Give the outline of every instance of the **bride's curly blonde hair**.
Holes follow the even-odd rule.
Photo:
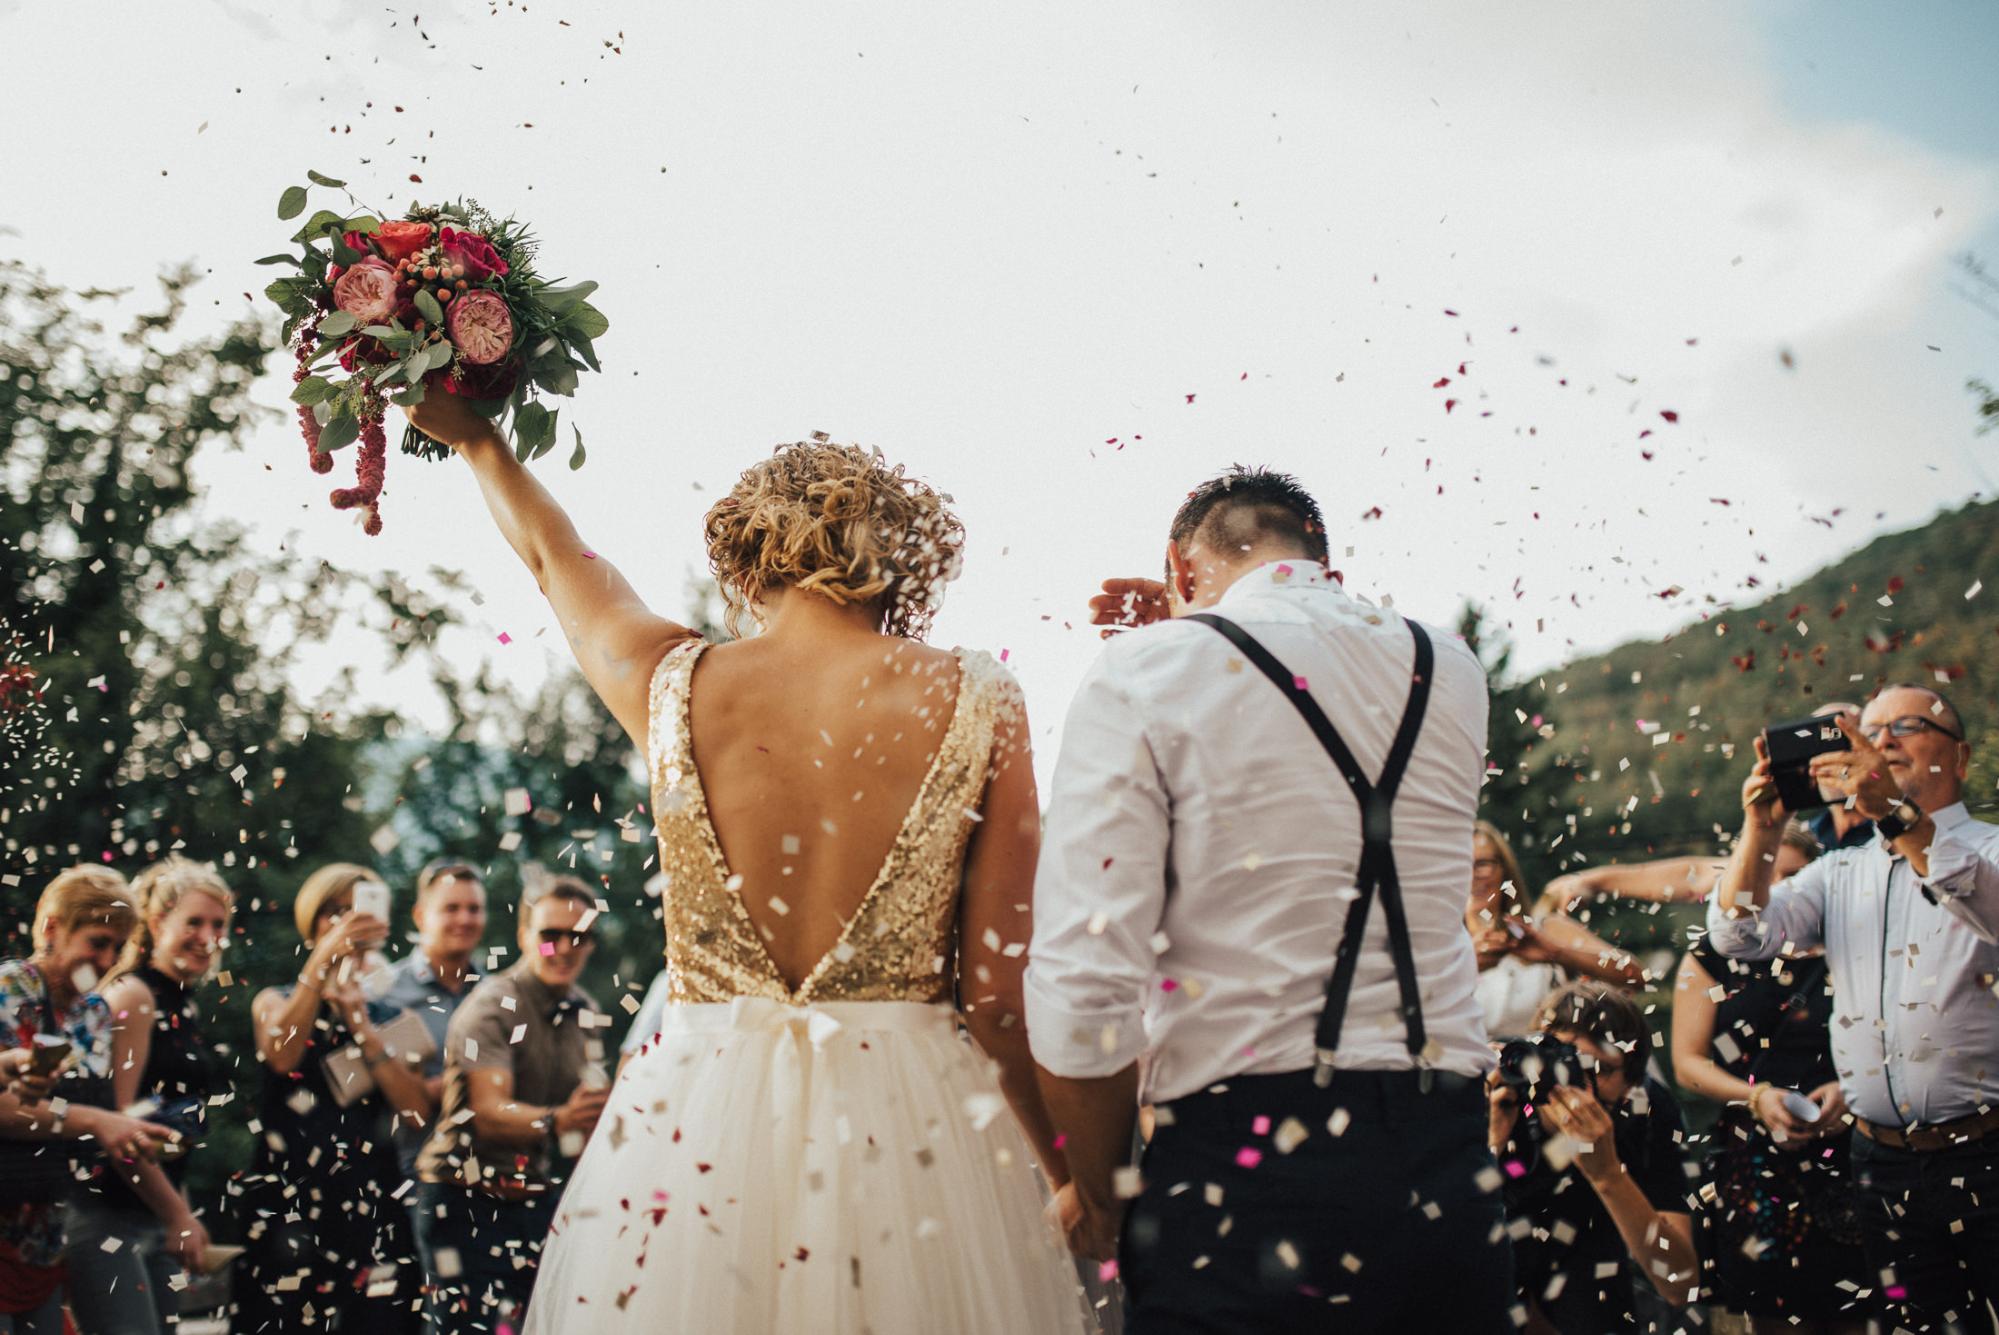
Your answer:
[[[941,601],[943,585],[958,575],[965,530],[940,492],[885,461],[879,452],[831,443],[817,434],[813,440],[778,446],[771,458],[744,471],[733,490],[710,509],[704,522],[708,556],[726,605],[725,623],[732,634],[742,634],[742,616],[767,592],[780,586],[807,590],[843,605],[883,600],[883,633],[922,639]]]

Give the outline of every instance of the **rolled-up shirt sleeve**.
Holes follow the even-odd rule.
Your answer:
[[[1731,918],[1720,904],[1718,895],[1711,897],[1708,908],[1708,939],[1725,957],[1743,960],[1767,960],[1786,953],[1797,954],[1822,945],[1826,889],[1833,862],[1822,858],[1770,890],[1768,901],[1762,910],[1746,909]]]
[[[1170,804],[1140,711],[1114,678],[1114,653],[1101,656],[1080,688],[1068,714],[1054,778],[1035,884],[1034,929],[1024,987],[1029,1039],[1036,1062],[1054,1075],[1072,1078],[1107,1077],[1134,1063],[1146,1048],[1143,1008],[1156,967],[1156,938],[1166,904]]]
[[[1986,943],[1999,943],[1999,840],[1992,827],[1965,818],[1938,825],[1928,851],[1929,875],[1921,880],[1940,902]]]

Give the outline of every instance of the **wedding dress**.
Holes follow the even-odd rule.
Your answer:
[[[1044,1190],[1031,1156],[984,1058],[957,1030],[951,1003],[957,904],[966,846],[987,777],[996,719],[1007,698],[1005,672],[986,654],[961,652],[956,712],[879,873],[834,945],[793,992],[771,959],[742,903],[710,819],[689,736],[689,685],[702,643],[669,653],[652,679],[648,760],[659,840],[671,991],[663,1026],[623,1071],[564,1197],[545,1250],[526,1326],[528,1335],[665,1331],[852,1335],[1052,1333],[1094,1330],[1071,1263],[1043,1214]]]

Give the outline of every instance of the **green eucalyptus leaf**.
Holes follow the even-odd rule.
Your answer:
[[[572,334],[568,340],[573,352],[580,357],[587,367],[594,372],[601,372],[602,368],[597,358],[592,341],[584,336]]]
[[[448,341],[440,340],[428,347],[427,354],[428,361],[426,372],[441,369],[449,365],[456,351]]]
[[[326,234],[330,225],[337,232],[343,220],[342,215],[331,210],[321,209],[316,211],[291,239],[295,242],[307,242]]]
[[[537,401],[531,401],[522,405],[515,414],[514,425],[517,448],[524,461],[543,451],[554,434],[553,416],[546,407]]]
[[[424,401],[426,390],[424,384],[419,381],[394,395],[391,401],[398,406],[407,407],[419,405]]]
[[[299,258],[289,253],[281,253],[263,257],[253,262],[257,265],[291,264],[297,266],[300,262]]]
[[[319,446],[322,451],[330,452],[344,447],[358,438],[360,426],[359,419],[351,415],[335,417],[324,426],[320,435]]]
[[[362,214],[346,219],[343,224],[343,231],[359,232],[365,235],[372,235],[378,231],[381,225],[380,221],[371,215]]]
[[[307,197],[306,187],[294,185],[286,189],[281,196],[276,214],[280,220],[288,220],[297,216],[304,210]]]
[[[302,405],[313,405],[325,400],[335,392],[335,388],[328,380],[315,376],[309,376],[297,383],[290,397],[293,402]]]
[[[307,170],[306,175],[310,181],[319,185],[332,188],[345,188],[346,182],[331,178],[312,170]]]
[[[496,420],[505,412],[508,401],[502,397],[501,399],[489,399],[467,400],[468,406],[480,416],[489,420]]]
[[[320,323],[319,332],[323,337],[336,338],[352,332],[358,322],[350,312],[336,310],[328,314]]]
[[[581,302],[563,319],[563,327],[587,339],[600,337],[609,330],[609,321],[601,312],[587,302]]]
[[[553,314],[561,315],[582,303],[600,286],[596,281],[586,281],[569,287],[546,287],[536,294],[538,302]]]
[[[433,326],[441,326],[444,322],[444,313],[442,307],[434,295],[427,289],[418,289],[414,299],[414,305],[421,316]]]
[[[562,396],[573,396],[577,387],[578,379],[576,369],[565,361],[546,363],[536,368],[533,374],[535,383],[546,392]]]
[[[530,459],[537,459],[548,453],[554,446],[557,433],[557,425],[560,409],[548,411],[546,424],[542,440],[531,453]]]
[[[580,431],[572,423],[572,431],[574,435],[575,443],[574,450],[569,460],[569,467],[572,471],[580,469],[586,460],[586,453]]]

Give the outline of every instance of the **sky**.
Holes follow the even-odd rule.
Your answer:
[[[660,612],[682,613],[705,508],[771,446],[818,431],[879,448],[952,495],[969,530],[967,561],[932,638],[1002,652],[1025,686],[1045,772],[1070,693],[1098,647],[1081,607],[1103,576],[1158,571],[1167,519],[1188,488],[1239,460],[1292,470],[1321,498],[1350,588],[1437,624],[1474,599],[1512,627],[1519,661],[1540,668],[1635,637],[1659,637],[1719,603],[1760,597],[1885,530],[1913,525],[1995,486],[1999,440],[1977,438],[1967,378],[1999,376],[1999,322],[1953,293],[1957,256],[1999,259],[1999,21],[1984,0],[1892,7],[1852,0],[1663,6],[1277,3],[463,4],[282,6],[235,0],[0,2],[0,37],[16,57],[2,86],[0,248],[75,286],[145,286],[162,267],[188,260],[207,272],[198,322],[238,317],[273,273],[250,263],[285,244],[275,199],[312,167],[385,209],[464,194],[535,224],[544,271],[600,281],[605,370],[560,407],[589,443],[588,466],[538,465],[593,547],[619,563]],[[202,459],[203,513],[355,569],[463,569],[474,592],[454,600],[471,625],[447,647],[528,689],[561,660],[549,615],[457,467],[391,455],[380,538],[327,507],[273,374],[258,396],[274,410],[247,450]],[[421,682],[363,667],[362,693],[436,719]],[[332,651],[305,667],[308,689],[342,666]]]

